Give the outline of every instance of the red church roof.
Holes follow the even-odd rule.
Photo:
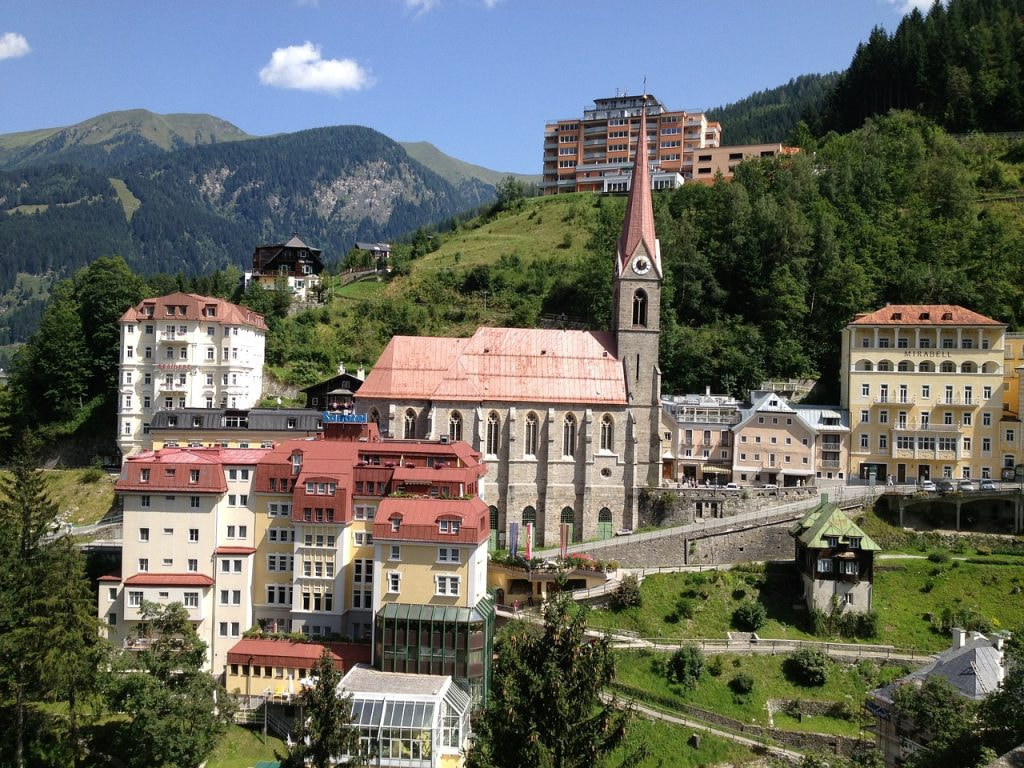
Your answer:
[[[420,399],[479,402],[558,403],[625,405],[627,401],[623,367],[616,357],[613,336],[606,332],[482,327],[469,339],[434,337],[394,337],[356,394],[355,398]]]

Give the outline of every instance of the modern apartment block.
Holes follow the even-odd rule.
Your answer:
[[[628,188],[638,138],[641,112],[646,99],[648,159],[653,169],[651,177],[652,188],[674,188],[693,176],[694,154],[697,150],[720,145],[721,125],[708,121],[702,112],[670,111],[651,94],[595,99],[593,108],[585,109],[581,118],[559,120],[545,126],[542,191],[546,194],[580,191],[625,192]]]
[[[857,317],[842,332],[841,398],[851,420],[850,473],[863,480],[873,476],[882,483],[891,475],[897,484],[944,477],[1000,478],[1003,469],[1013,470],[1019,454],[1020,422],[1006,401],[1007,381],[1017,377],[1007,360],[1006,325],[958,305],[891,305]]]
[[[123,456],[127,456],[149,448],[149,430],[156,411],[192,408],[219,408],[246,409],[256,405],[262,394],[262,374],[266,325],[262,315],[220,299],[178,292],[164,296],[146,299],[124,313],[120,321],[121,328],[117,440]]]
[[[729,179],[738,163],[751,157],[771,157],[798,151],[778,143],[726,146],[721,145],[722,125],[709,120],[703,112],[671,111],[651,94],[595,99],[593,107],[584,110],[582,117],[559,120],[545,125],[542,188],[544,194],[586,191],[610,193],[625,192],[630,188],[633,159],[636,155],[640,113],[646,98],[648,163],[650,169],[650,183],[653,189],[672,189],[689,182],[711,183],[719,173]]]
[[[124,508],[122,573],[101,579],[99,613],[115,643],[138,643],[142,602],[183,602],[210,650],[209,669],[222,675],[230,648],[254,625],[269,632],[301,632],[315,638],[343,637],[371,641],[377,623],[376,664],[386,670],[451,675],[476,697],[486,696],[495,608],[485,594],[489,511],[478,495],[480,479],[486,471],[478,453],[462,441],[382,440],[375,425],[349,413],[325,411],[323,435],[281,442],[272,449],[168,448],[127,457],[116,487]]]

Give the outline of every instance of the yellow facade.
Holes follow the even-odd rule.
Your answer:
[[[841,380],[843,405],[850,413],[850,476],[867,480],[873,472],[878,482],[914,483],[924,479],[977,477],[999,479],[1004,468],[1016,465],[1021,425],[1004,410],[1007,377],[1005,325],[962,308],[939,305],[890,306],[854,321],[843,331]]]
[[[375,588],[379,590],[379,605],[390,603],[404,604],[443,605],[459,607],[473,607],[478,599],[471,587],[471,567],[478,550],[486,550],[486,545],[452,544],[402,541],[398,542],[382,542],[378,544],[379,550],[378,564],[381,571],[380,579],[375,579]],[[440,593],[438,577],[458,579],[457,595],[447,594],[451,590],[448,581],[445,587],[446,594]],[[397,560],[391,557],[393,547],[399,547]],[[458,562],[452,562],[452,551],[458,551]],[[397,591],[393,589],[397,573]]]

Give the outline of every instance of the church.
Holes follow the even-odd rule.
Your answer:
[[[355,395],[356,409],[392,438],[465,440],[482,453],[489,469],[480,484],[482,498],[489,506],[493,545],[502,546],[513,522],[522,530],[531,522],[536,546],[557,546],[565,523],[573,541],[609,537],[618,528],[636,528],[639,491],[659,484],[661,473],[659,335],[660,297],[663,275],[654,222],[645,109],[640,109],[637,151],[623,225],[615,253],[612,329],[591,331],[480,327],[471,338],[395,336]]]

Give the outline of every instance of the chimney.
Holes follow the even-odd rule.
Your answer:
[[[355,375],[360,381],[364,381],[366,373],[365,374],[365,369],[363,366],[359,366],[357,370]]]
[[[711,397],[711,389],[710,385],[706,385],[705,393],[707,397]]]
[[[963,648],[966,642],[967,633],[963,628],[954,627],[952,630],[952,634],[953,642],[952,647],[955,649]]]
[[[345,366],[344,362],[339,362],[338,369],[338,374],[341,375],[345,374]]]

